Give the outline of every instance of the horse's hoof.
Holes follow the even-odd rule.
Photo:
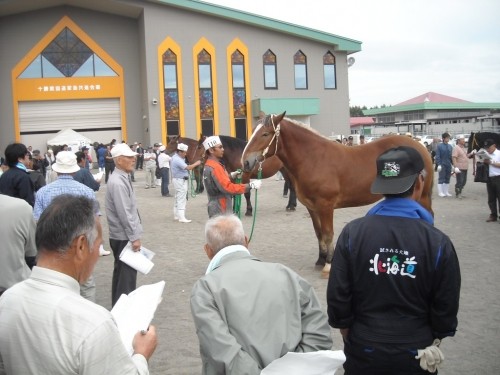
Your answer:
[[[323,268],[321,274],[322,272],[322,277],[323,279],[326,274],[326,278],[328,278],[330,273],[331,265],[330,263],[326,263]]]
[[[291,211],[296,211],[296,208],[292,206],[288,206],[290,207],[286,207],[286,211],[290,212]]]
[[[317,266],[319,266],[324,267],[326,263],[326,260],[323,258],[318,258],[318,259],[315,264]]]
[[[246,211],[245,216],[250,217],[254,216],[253,215],[251,211]]]

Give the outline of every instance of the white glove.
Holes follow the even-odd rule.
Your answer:
[[[437,172],[441,172],[442,168],[442,166],[440,165],[438,165],[437,170]]]
[[[242,173],[238,171],[235,171],[230,173],[230,177],[233,179],[241,178],[242,174]]]
[[[262,181],[260,180],[255,180],[251,182],[250,181],[250,185],[251,189],[255,189],[257,190],[261,187],[262,183]]]
[[[455,167],[454,170],[455,173],[457,174],[461,173],[460,169],[457,167]]]
[[[432,373],[435,372],[444,360],[444,356],[439,348],[440,340],[435,338],[432,345],[427,347],[424,349],[419,349],[418,354],[415,358],[420,360],[420,367],[424,370],[426,370]]]

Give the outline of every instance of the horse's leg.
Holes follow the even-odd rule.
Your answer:
[[[316,236],[318,240],[319,248],[319,254],[318,259],[315,264],[318,266],[325,266],[326,262],[327,254],[327,250],[322,244],[321,237],[322,239],[321,228],[321,223],[319,215],[315,212],[307,208],[311,218]]]
[[[253,208],[251,202],[251,193],[250,191],[244,194],[246,201],[246,211],[245,216],[250,216],[250,218],[253,214]]]
[[[328,207],[320,212],[321,227],[320,250],[321,248],[325,249],[326,255],[326,262],[322,271],[322,276],[327,277],[329,276],[334,250],[333,238],[334,236],[334,228],[333,224],[334,220],[334,211],[332,207],[328,208]]]

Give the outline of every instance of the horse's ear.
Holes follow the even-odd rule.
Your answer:
[[[286,111],[284,112],[280,115],[277,116],[274,120],[275,120],[274,122],[275,124],[279,124],[284,117],[285,117]]]

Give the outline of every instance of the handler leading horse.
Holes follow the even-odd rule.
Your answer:
[[[424,189],[420,203],[432,214],[431,202],[433,171],[430,154],[421,144],[405,136],[387,136],[364,145],[348,147],[328,139],[292,120],[284,118],[285,113],[279,115],[269,115],[255,129],[242,155],[242,163],[246,171],[252,170],[257,163],[275,154],[282,162],[296,189],[298,199],[308,209],[319,244],[319,256],[316,265],[324,265],[323,273],[329,273],[334,248],[333,243],[334,232],[333,225],[333,209],[360,206],[372,203],[382,198],[381,195],[370,194],[370,186],[376,175],[376,158],[385,150],[400,146],[410,146],[418,150],[423,158],[427,175],[424,184]]]

